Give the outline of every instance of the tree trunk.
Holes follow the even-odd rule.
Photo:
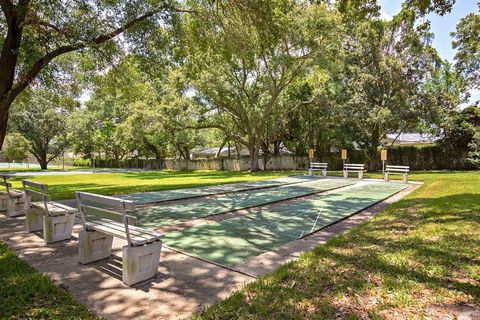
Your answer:
[[[378,163],[378,148],[380,145],[380,135],[379,128],[375,125],[372,129],[371,133],[371,137],[370,141],[368,145],[367,153],[368,169],[370,171],[375,171],[377,167]]]
[[[43,152],[39,154],[35,153],[33,153],[34,156],[37,160],[39,164],[41,169],[43,170],[47,170],[48,162],[47,157],[47,153],[45,152]]]
[[[22,24],[28,11],[28,3],[16,6],[10,3],[8,5],[2,2],[2,9],[3,9],[7,24],[7,32],[3,42],[2,49],[0,56],[0,149],[2,148],[7,129],[9,111],[14,99],[18,93],[12,93],[15,76],[15,72],[23,30]]]
[[[4,148],[3,147],[3,144],[6,134],[8,122],[9,112],[10,107],[11,103],[6,99],[0,101],[0,149]]]
[[[224,139],[217,152],[215,155],[215,158],[219,158],[221,153],[221,152],[226,144],[228,140],[226,139]]]
[[[367,152],[368,168],[369,171],[375,171],[377,167],[378,163],[378,145],[372,142]]]
[[[250,157],[251,162],[250,171],[252,172],[256,172],[260,170],[259,167],[258,163],[260,147],[255,145],[249,147]]]

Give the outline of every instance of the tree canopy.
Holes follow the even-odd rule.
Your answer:
[[[277,154],[286,149],[304,155],[307,148],[315,148],[318,155],[333,148],[356,147],[365,151],[371,169],[375,169],[378,149],[387,134],[413,131],[443,133],[469,88],[479,86],[478,14],[471,14],[462,19],[453,35],[453,45],[458,51],[454,65],[442,60],[432,45],[433,36],[426,16],[430,13],[445,15],[452,9],[455,0],[404,0],[401,12],[389,21],[380,19],[380,6],[376,0],[300,1],[291,0],[153,1],[17,1],[1,0],[0,49],[0,144],[10,115],[9,131],[21,133],[28,139],[37,158],[45,164],[67,148],[86,157],[102,157],[119,161],[131,155],[135,149],[144,157],[160,159],[167,157],[189,158],[194,147],[232,145],[249,150],[252,170],[259,170],[259,155]],[[77,102],[82,94],[88,97],[82,107]]]

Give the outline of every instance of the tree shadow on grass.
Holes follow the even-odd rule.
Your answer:
[[[251,314],[303,318],[332,318],[363,314],[371,317],[393,309],[401,310],[404,302],[408,307],[405,312],[412,312],[420,317],[425,307],[434,303],[452,303],[452,297],[443,290],[447,290],[457,297],[461,296],[480,307],[480,281],[468,269],[480,271],[480,233],[480,194],[465,193],[435,198],[403,199],[370,222],[353,229],[348,233],[338,237],[304,255],[298,260],[287,264],[275,272],[260,279],[225,301],[210,309],[204,316],[209,317],[215,315],[225,319],[229,316],[246,317]],[[365,306],[363,302],[375,299],[375,292],[381,295],[373,306]]]

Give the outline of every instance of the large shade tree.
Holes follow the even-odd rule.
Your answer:
[[[333,57],[340,29],[338,15],[327,6],[320,4],[316,5],[295,1],[224,1],[220,2],[198,1],[191,5],[204,14],[186,16],[183,30],[186,46],[185,69],[190,79],[191,90],[205,109],[197,127],[214,128],[220,129],[226,134],[228,139],[235,141],[248,149],[251,157],[251,171],[259,170],[258,161],[259,153],[263,142],[268,138],[268,128],[274,126],[285,113],[283,109],[292,106],[282,103],[286,95],[286,91],[295,80],[308,74],[316,64],[320,69],[327,64],[328,57]],[[324,58],[321,62],[319,56]]]
[[[62,73],[55,65],[55,59],[68,52],[79,51],[87,52],[107,61],[111,61],[111,55],[119,48],[125,47],[125,42],[129,40],[128,34],[115,42],[112,40],[129,29],[137,40],[142,38],[147,30],[153,30],[152,24],[164,24],[171,12],[181,12],[181,9],[174,9],[172,1],[166,0],[143,1],[139,0],[128,1],[122,0],[105,1],[99,0],[40,1],[28,0],[0,0],[1,13],[0,18],[0,147],[3,143],[7,126],[10,108],[16,97],[34,81],[46,81]],[[139,31],[140,27],[145,27],[144,32]],[[117,46],[118,42],[124,42],[122,46]]]
[[[344,123],[356,129],[353,136],[365,152],[367,157],[370,169],[375,170],[378,159],[377,153],[383,139],[387,133],[399,133],[417,129],[422,122],[430,113],[429,108],[437,108],[433,101],[438,93],[427,90],[426,85],[434,76],[435,72],[442,63],[431,43],[432,35],[428,28],[428,24],[417,25],[414,12],[405,9],[391,21],[376,19],[359,22],[346,39],[345,44],[345,63],[344,78],[342,82],[343,90],[350,97],[343,103],[344,111],[349,115]]]
[[[67,96],[62,95],[52,90],[42,89],[30,89],[23,92],[19,99],[15,102],[9,127],[12,132],[16,132],[22,135],[30,142],[31,152],[37,160],[42,169],[47,169],[48,163],[60,156],[65,151],[69,144],[67,123],[71,113],[80,106],[76,101]]]

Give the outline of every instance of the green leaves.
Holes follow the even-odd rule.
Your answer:
[[[480,88],[480,28],[480,12],[478,13],[472,13],[461,19],[456,30],[452,35],[454,39],[452,43],[454,49],[458,49],[455,57],[456,63],[456,67],[464,76],[470,86],[474,88]]]
[[[69,143],[67,136],[67,122],[71,113],[79,106],[77,102],[62,95],[58,95],[57,92],[38,88],[40,89],[30,90],[26,91],[16,102],[11,115],[10,131],[19,133],[25,137],[29,142],[31,147],[30,151],[36,157],[43,169],[46,168],[47,164],[64,152]]]
[[[338,52],[340,45],[337,31],[341,31],[340,18],[336,12],[325,5],[284,0],[286,1],[221,1],[212,6],[210,2],[195,2],[194,6],[201,14],[186,17],[183,25],[185,53],[185,71],[195,94],[204,107],[204,113],[210,115],[203,117],[202,127],[217,127],[224,131],[227,138],[245,146],[254,154],[265,141],[278,138],[276,129],[281,128],[286,121],[289,109],[294,108],[303,101],[290,99],[294,97],[312,98],[304,95],[292,95],[287,93],[288,89],[303,78],[308,78],[313,83],[318,83],[327,77],[321,71],[329,67],[334,53]],[[313,69],[319,71],[318,76],[312,73]]]
[[[29,157],[30,153],[30,142],[24,137],[19,133],[13,133],[8,135],[7,134],[5,141],[5,145],[2,151],[4,156],[8,162],[16,161],[17,162],[21,162]]]

